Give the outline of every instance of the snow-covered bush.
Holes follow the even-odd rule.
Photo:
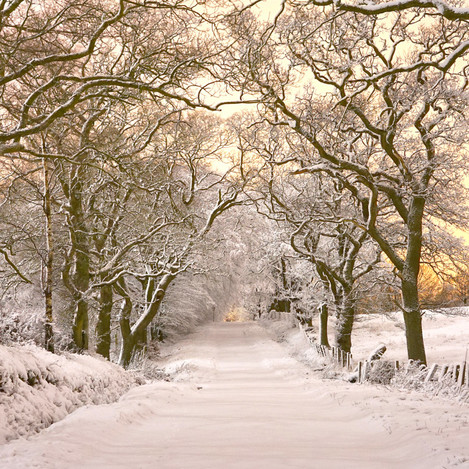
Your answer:
[[[43,308],[40,293],[30,286],[15,289],[15,292],[8,292],[4,294],[0,303],[0,344],[21,343],[19,344],[32,343],[39,345],[43,342]]]
[[[389,385],[394,377],[396,372],[394,363],[390,361],[380,360],[374,360],[371,365],[371,368],[369,372],[367,377],[367,381],[377,384]]]
[[[5,292],[0,300],[0,344],[4,345],[21,344],[34,344],[40,346],[44,346],[44,297],[38,285],[28,285],[24,284]],[[69,301],[63,288],[57,288],[54,297],[54,341],[56,350],[68,350],[71,340],[72,314],[69,309]]]
[[[428,374],[428,368],[423,365],[410,362],[408,366],[398,371],[392,381],[392,384],[399,389],[412,390],[424,393],[431,396],[437,396],[457,401],[461,403],[469,403],[469,388],[466,386],[459,386],[449,373],[444,379],[427,381],[426,378]]]
[[[0,344],[20,343],[33,343],[39,345],[43,340],[42,336],[43,326],[43,322],[41,317],[33,312],[29,312],[25,314],[21,311],[5,314],[0,309]]]
[[[40,348],[32,346],[0,347],[0,444],[15,438],[28,435],[47,427],[81,406],[89,404],[101,404],[115,401],[132,387],[142,383],[142,379],[105,360],[83,355],[70,354],[62,355],[54,355]]]

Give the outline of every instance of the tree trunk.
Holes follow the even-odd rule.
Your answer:
[[[88,350],[89,342],[88,332],[89,332],[88,305],[86,301],[81,299],[77,301],[76,306],[73,323],[73,338],[75,346],[77,347],[79,351],[83,351]]]
[[[351,338],[354,321],[354,317],[355,311],[354,306],[349,300],[345,300],[341,305],[338,305],[338,309],[336,331],[336,343],[339,348],[345,352],[351,352]]]
[[[53,316],[53,303],[52,299],[53,283],[53,259],[54,255],[53,234],[51,210],[50,177],[48,163],[44,158],[43,163],[44,191],[44,198],[43,206],[45,218],[46,258],[44,266],[43,291],[44,298],[45,314],[44,332],[45,334],[45,349],[54,354]]]
[[[127,368],[130,364],[132,360],[136,355],[139,352],[146,346],[147,336],[146,329],[142,330],[139,328],[134,331],[122,336],[122,345],[120,354],[119,363],[122,367]]]
[[[89,288],[90,278],[90,268],[89,249],[86,226],[83,211],[83,202],[82,185],[80,177],[80,168],[74,168],[70,193],[70,221],[71,239],[74,247],[75,257],[75,270],[73,278],[73,282],[75,305],[75,311],[73,325],[73,336],[74,342],[79,351],[83,351],[88,349],[89,328],[88,305],[85,295]]]
[[[320,340],[320,344],[329,348],[330,347],[328,339],[328,306],[324,303],[319,306],[319,317],[320,321],[319,322]]]
[[[154,290],[151,300],[143,314],[131,328],[129,322],[121,314],[121,330],[124,327],[121,351],[119,360],[119,364],[125,368],[128,367],[136,351],[146,337],[146,330],[158,312],[167,290],[169,286],[176,276],[171,273],[166,273],[161,279]]]
[[[418,286],[418,278],[420,267],[422,240],[422,224],[425,199],[421,197],[414,197],[409,212],[407,252],[401,278],[402,294],[408,358],[426,364],[426,356],[424,344]]]
[[[148,344],[148,339],[147,328],[143,329],[141,329],[137,332],[135,336],[135,340],[133,354],[134,357],[140,353],[141,352],[146,350],[147,342]]]
[[[136,343],[136,337],[132,334],[130,334],[124,338],[122,343],[119,361],[119,365],[127,369],[134,355],[134,351]]]
[[[110,358],[111,334],[111,315],[113,303],[113,290],[111,285],[104,285],[100,287],[100,293],[99,300],[100,306],[96,328],[97,337],[96,350],[97,353],[108,359]]]
[[[417,280],[413,281],[408,281],[402,280],[402,296],[404,311],[404,318],[406,338],[408,358],[419,362],[423,364],[427,364],[423,335],[421,313],[419,305],[419,297],[418,293]]]

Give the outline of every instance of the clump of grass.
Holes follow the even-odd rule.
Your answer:
[[[377,360],[372,362],[370,370],[368,376],[368,381],[372,383],[377,384],[389,385],[392,381],[396,373],[395,366],[393,362],[380,360]]]
[[[397,387],[405,389],[413,389],[417,390],[422,388],[426,375],[427,377],[428,370],[426,366],[410,361],[406,367],[399,370],[395,375],[393,382]]]
[[[428,395],[441,397],[457,401],[463,404],[469,403],[469,388],[466,386],[459,386],[449,374],[443,379],[425,382],[425,379],[428,373],[428,367],[411,362],[407,367],[396,372],[391,384],[401,389],[409,389],[422,392]]]

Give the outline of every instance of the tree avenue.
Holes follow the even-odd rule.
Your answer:
[[[425,241],[425,222],[439,221],[465,228],[467,220],[462,207],[450,198],[459,190],[464,190],[463,179],[466,162],[461,151],[467,122],[464,113],[467,96],[466,56],[469,30],[465,19],[446,20],[443,16],[430,14],[426,10],[412,8],[383,16],[344,11],[341,4],[336,8],[319,8],[311,2],[284,3],[273,24],[260,25],[246,9],[230,19],[230,26],[237,42],[230,55],[237,57],[237,72],[227,77],[234,91],[259,96],[260,118],[274,126],[283,126],[299,136],[301,143],[312,150],[285,155],[295,174],[301,175],[322,172],[337,180],[355,200],[360,213],[358,217],[351,216],[354,223],[374,239],[392,264],[400,280],[409,359],[426,362],[422,331],[418,286],[418,277]]]
[[[323,288],[322,295],[333,304],[336,313],[335,344],[347,353],[351,351],[351,339],[357,301],[361,295],[366,278],[371,271],[377,277],[373,269],[381,264],[381,251],[365,230],[361,229],[349,220],[358,215],[353,198],[349,197],[348,191],[325,172],[301,175],[302,170],[294,170],[292,158],[292,153],[300,153],[305,157],[305,149],[298,140],[287,135],[284,127],[277,127],[273,129],[265,122],[239,129],[239,148],[245,156],[243,163],[248,174],[258,159],[260,165],[257,170],[257,175],[249,193],[259,212],[265,216],[278,222],[286,232],[294,255],[311,263],[316,271],[316,276]],[[324,334],[321,345],[327,345],[328,341]],[[370,284],[365,287],[370,290]]]
[[[326,302],[337,318],[336,345],[350,352],[353,320],[368,291],[399,287],[409,358],[426,363],[421,321],[420,270],[422,262],[464,284],[465,247],[457,244],[449,229],[468,229],[467,190],[467,123],[469,27],[468,10],[443,2],[409,0],[358,5],[347,2],[282,0],[266,22],[258,12],[263,2],[234,2],[222,7],[218,1],[170,0],[166,2],[82,1],[11,0],[0,4],[0,188],[0,277],[5,298],[18,289],[41,297],[40,332],[29,332],[49,350],[71,347],[81,352],[90,349],[127,367],[147,343],[150,331],[214,318],[216,308],[229,309],[237,301],[258,312],[283,301],[290,311],[311,317],[315,308]],[[177,292],[186,288],[208,301],[186,320]],[[249,112],[240,106],[241,116],[224,119],[216,114],[226,102],[251,104]],[[240,230],[243,249],[249,251],[250,263],[230,236]],[[268,232],[261,248],[253,226]],[[1,327],[10,330],[12,317],[7,314]],[[207,282],[219,284],[225,300]],[[282,282],[273,273],[280,264]],[[214,281],[214,271],[224,277]],[[219,252],[239,253],[224,257]]]

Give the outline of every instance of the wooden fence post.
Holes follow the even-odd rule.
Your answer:
[[[443,365],[440,372],[438,379],[438,381],[444,380],[443,379],[448,371],[449,365]]]
[[[466,370],[467,364],[468,363],[464,362],[460,365],[460,369],[458,381],[458,386],[461,387],[463,386],[465,381],[466,375]]]
[[[352,369],[351,368],[352,357],[351,353],[347,353],[346,358],[346,365],[348,370]]]
[[[450,364],[447,371],[447,375],[449,375],[450,379],[453,380],[454,380],[455,370],[455,366],[454,364]]]
[[[367,380],[367,376],[369,371],[369,365],[370,365],[368,361],[365,361],[364,364],[362,372],[362,382],[365,382]]]
[[[434,365],[433,363],[424,381],[426,383],[432,380],[438,368],[438,365],[435,363]]]

